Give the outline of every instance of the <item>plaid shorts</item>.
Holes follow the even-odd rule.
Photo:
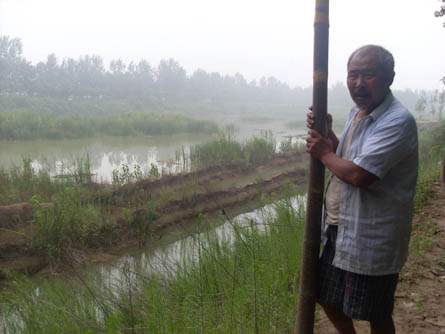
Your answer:
[[[394,295],[398,279],[398,274],[394,274],[379,276],[373,276],[357,274],[340,269],[332,265],[332,263],[335,253],[335,248],[337,233],[337,226],[329,226],[326,233],[327,241],[323,249],[319,264],[318,301],[324,304],[338,307],[348,316],[354,319],[372,321],[378,321],[386,319],[392,315],[394,304]]]

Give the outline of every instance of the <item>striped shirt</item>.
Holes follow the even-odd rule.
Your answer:
[[[352,160],[357,165],[378,177],[378,180],[368,187],[356,187],[346,183],[342,184],[339,210],[338,233],[336,244],[336,252],[333,262],[334,266],[355,273],[369,275],[385,275],[399,272],[406,260],[410,235],[413,210],[413,201],[417,177],[418,161],[418,146],[416,122],[411,114],[390,92],[383,102],[368,115],[359,121],[350,143],[348,160]],[[355,106],[351,111],[344,133],[347,134],[354,118],[360,110]],[[346,135],[343,135],[337,149],[337,155],[341,154]]]

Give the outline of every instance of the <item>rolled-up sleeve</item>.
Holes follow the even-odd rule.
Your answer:
[[[413,152],[417,147],[417,132],[415,122],[413,118],[408,115],[405,117],[388,119],[377,126],[364,143],[361,152],[352,160],[355,164],[375,175],[380,179],[384,177],[388,171]]]

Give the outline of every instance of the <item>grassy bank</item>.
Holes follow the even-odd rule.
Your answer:
[[[169,134],[184,133],[215,133],[218,128],[216,122],[195,119],[171,113],[160,113],[126,112],[108,115],[67,115],[51,113],[36,113],[32,111],[23,111],[19,112],[0,112],[0,139],[11,140],[56,139],[69,139],[90,137],[98,135],[120,136]]]
[[[63,263],[70,260],[72,253],[100,246],[108,246],[123,236],[132,237],[144,244],[149,235],[149,226],[153,220],[159,218],[158,209],[162,209],[172,202],[178,201],[182,204],[175,211],[185,210],[185,207],[200,204],[195,202],[210,191],[205,187],[212,182],[206,181],[206,185],[199,185],[195,173],[181,174],[177,175],[177,180],[171,185],[172,178],[162,179],[158,169],[153,165],[146,172],[137,167],[132,172],[126,164],[119,170],[113,171],[113,184],[96,184],[92,182],[91,164],[88,157],[77,160],[76,165],[55,178],[43,167],[36,171],[29,158],[23,158],[23,165],[0,169],[0,227],[7,233],[24,233],[16,229],[25,229],[27,237],[20,243],[13,244],[20,245],[21,254],[38,255],[55,264]],[[194,171],[202,167],[230,165],[235,174],[230,174],[230,184],[223,190],[221,183],[218,187],[218,191],[234,193],[231,188],[245,186],[284,172],[281,168],[272,167],[252,174],[250,178],[245,175],[247,167],[256,167],[273,157],[275,146],[272,138],[253,138],[244,143],[238,143],[233,138],[222,135],[221,139],[197,146],[192,151],[206,148],[206,158],[213,157],[202,164],[202,160],[192,159],[192,167]],[[229,177],[220,175],[224,170],[211,171],[217,179]],[[143,185],[154,181],[158,190]],[[231,147],[237,147],[239,155],[232,155]],[[224,156],[224,161],[218,160],[218,156]],[[0,267],[0,278],[4,270]],[[206,207],[203,202],[200,207]]]
[[[183,245],[182,257],[178,262],[163,260],[160,272],[150,271],[150,263],[141,263],[135,266],[125,265],[121,268],[121,277],[119,281],[95,281],[73,280],[61,282],[43,282],[36,291],[34,283],[26,279],[17,280],[1,298],[2,323],[9,333],[236,333],[244,332],[273,333],[290,332],[293,327],[293,319],[296,304],[303,219],[290,206],[289,201],[283,201],[276,205],[276,218],[268,217],[261,226],[252,220],[239,224],[233,223],[223,236],[217,236],[214,230],[204,229],[193,237],[188,245]]]
[[[415,201],[414,199],[415,212],[418,213],[422,210],[425,204],[432,195],[432,186],[434,181],[439,179],[441,174],[441,167],[443,156],[445,153],[445,121],[434,126],[419,127],[419,175],[416,188]]]
[[[192,146],[190,150],[190,160],[193,168],[201,168],[211,166],[220,165],[240,164],[246,167],[257,165],[263,163],[275,153],[276,147],[276,143],[271,133],[266,132],[260,137],[254,137],[242,143],[238,142],[234,136],[234,130],[229,127],[226,131],[220,134],[219,138],[203,144]]]

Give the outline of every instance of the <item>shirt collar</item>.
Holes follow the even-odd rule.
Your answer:
[[[394,100],[394,96],[390,90],[389,92],[384,99],[383,102],[378,105],[378,107],[373,110],[368,116],[372,118],[374,122],[375,121],[387,110]],[[360,111],[358,107],[356,105],[354,108],[354,115],[358,113]]]

